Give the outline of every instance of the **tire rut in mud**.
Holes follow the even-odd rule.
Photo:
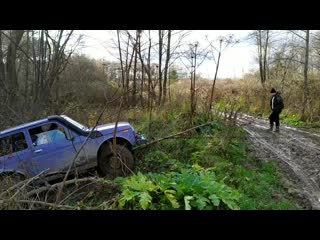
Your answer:
[[[249,134],[251,140],[255,148],[255,154],[259,158],[269,161],[277,160],[285,178],[287,187],[294,192],[301,198],[306,198],[303,205],[307,208],[316,209],[320,210],[320,177],[319,173],[320,169],[320,136],[285,126],[281,126],[281,132],[280,134],[268,131],[268,122],[264,120],[254,118],[247,115],[238,119],[238,124],[243,126],[245,131]]]

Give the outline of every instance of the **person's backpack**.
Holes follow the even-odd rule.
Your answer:
[[[278,95],[277,98],[279,106],[279,108],[281,111],[284,107],[284,103],[282,97]]]

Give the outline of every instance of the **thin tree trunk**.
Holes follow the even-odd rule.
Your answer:
[[[25,84],[25,102],[28,102],[28,92],[29,76],[29,60],[30,59],[26,58],[26,69]],[[29,31],[27,31],[27,51],[26,49],[28,56],[29,54]]]
[[[141,77],[140,94],[140,99],[142,108],[144,108],[143,95],[144,84],[145,74],[145,69],[143,64],[141,61]],[[137,31],[137,36],[138,34],[137,38],[138,42],[137,49],[137,55],[138,53],[140,57],[141,55],[141,31]]]
[[[170,58],[170,53],[171,37],[171,30],[168,30],[168,36],[167,47],[166,58],[164,72],[163,90],[163,104],[164,104],[166,100],[167,90],[167,84],[168,74],[168,70]]]
[[[162,92],[162,59],[163,43],[163,34],[162,30],[159,30],[159,62],[158,71],[159,87],[159,97],[158,102],[159,106],[161,104]]]
[[[265,53],[264,55],[264,50],[262,40],[262,30],[258,30],[257,33],[257,39],[258,51],[259,69],[261,83],[264,90],[265,93],[265,71],[264,58],[266,55]],[[262,101],[262,108],[264,112],[266,100],[266,96],[267,95],[263,94],[261,99]]]
[[[16,57],[17,47],[19,44],[22,38],[24,31],[22,30],[13,30],[11,34],[13,40],[10,40],[10,42],[8,48],[7,58],[6,65],[6,76],[9,88],[9,89],[13,97],[13,99],[15,99],[14,95],[18,89],[18,85],[16,69]]]
[[[3,56],[2,45],[2,30],[0,30],[0,83],[2,86],[0,91],[3,90],[5,90],[2,92],[6,93],[8,90],[6,83],[5,74],[5,68]]]
[[[216,67],[214,79],[211,91],[209,106],[208,113],[210,113],[211,112],[213,99],[215,86],[218,72],[220,61],[221,56],[221,52],[222,40],[220,40],[220,44],[218,57]]]
[[[168,81],[169,85],[168,87],[169,101],[171,105],[171,81],[170,74],[169,75],[169,83]],[[170,70],[168,71],[170,72]]]
[[[120,59],[121,73],[122,85],[123,91],[125,88],[125,84],[124,69],[123,65],[122,52],[120,40],[120,36],[119,31],[118,29],[117,31],[118,47]]]
[[[144,108],[143,96],[144,82],[145,76],[144,67],[141,67],[141,79],[140,94],[140,99],[142,108]],[[140,50],[140,47],[139,48]]]
[[[267,53],[268,49],[269,35],[269,30],[267,30],[266,33],[266,41],[264,46],[264,50],[263,55],[264,53],[263,60],[263,73],[264,83],[266,82],[267,78]]]
[[[125,68],[126,78],[126,93],[127,91],[126,98],[126,103],[128,106],[129,102],[129,98],[130,94],[129,92],[130,76],[130,72],[132,64],[133,58],[135,52],[136,42],[134,45],[132,49],[131,58],[130,56],[130,60],[128,63],[129,57],[129,51],[130,35],[128,34],[127,50],[126,57],[126,64]]]
[[[193,82],[194,80],[193,87],[193,114],[195,114],[196,108],[195,90],[196,86],[196,74],[197,58],[197,45],[196,43],[195,50],[195,55],[194,60],[195,58],[194,67],[194,75]],[[193,125],[193,122],[192,123]]]
[[[134,70],[133,75],[133,88],[132,92],[133,98],[133,105],[137,104],[136,103],[136,81],[137,65],[137,49],[138,37],[138,33],[137,31],[136,38],[136,42],[134,48],[134,67],[133,72]]]
[[[42,71],[41,76],[43,84],[44,86],[46,82],[46,65],[49,65],[49,63],[47,63],[47,39],[45,40],[43,35],[43,40],[42,44],[43,44],[42,50],[43,48],[42,59]],[[46,100],[50,99],[50,89],[52,86],[51,84],[48,89],[45,96],[44,97],[45,101]],[[47,31],[46,29],[45,32]]]
[[[129,94],[130,77],[130,71],[133,58],[135,49],[134,45],[133,47],[130,59],[130,60],[128,63],[129,57],[129,49],[130,37],[128,36],[127,48],[126,59],[126,67],[125,65],[126,73],[126,88],[126,102],[127,106],[129,103],[129,99],[130,93]]]
[[[151,80],[152,82],[151,75],[151,58],[150,60],[151,54],[151,34],[149,29],[149,41],[148,58],[148,72],[149,70],[148,79],[148,99],[149,117],[149,123],[148,127],[149,133],[150,134],[151,127],[152,111],[153,106],[151,95]]]
[[[34,31],[32,31],[32,48],[34,64],[34,80],[32,86],[32,91],[33,101],[36,102],[38,97],[38,75],[39,73],[37,63],[38,65],[36,58],[35,46],[35,42]]]
[[[196,72],[196,67],[197,61],[196,63],[197,55],[197,44],[195,44],[194,59],[193,67],[193,71],[191,73],[191,107],[190,122],[190,126],[193,126],[194,122],[194,117],[196,110],[195,92],[195,88]]]
[[[302,118],[305,119],[306,119],[306,110],[308,106],[309,96],[308,76],[309,58],[309,31],[311,30],[306,30],[306,37],[305,41],[306,43],[305,52],[305,56],[304,73],[304,90],[303,101]]]
[[[40,51],[39,56],[39,62],[40,70],[38,75],[40,86],[39,85],[40,93],[40,98],[42,101],[42,97],[44,96],[43,89],[44,91],[44,80],[42,76],[43,70],[43,44],[44,30],[41,30],[41,32],[39,46]]]
[[[149,41],[148,58],[148,69],[149,73],[148,80],[148,108],[151,109],[151,100],[152,102],[151,97],[151,66],[150,62],[151,48],[151,40],[150,29],[149,31]]]
[[[129,44],[130,40],[128,36],[128,39],[126,47],[125,63],[125,92],[127,92],[129,87],[128,84],[129,86],[129,78],[128,67],[129,51]],[[127,99],[128,95],[127,97],[126,95],[126,101]]]
[[[264,83],[266,82],[264,82],[263,59],[263,54],[262,37],[262,30],[258,30],[257,33],[257,40],[258,54],[259,70],[260,76],[260,80],[263,87],[264,89]]]
[[[151,83],[152,79],[151,72],[151,65],[150,61],[151,49],[152,46],[150,30],[149,31],[149,45],[147,61],[147,67],[142,57],[141,52],[141,44],[139,44],[139,49],[138,53],[140,61],[142,65],[142,67],[146,73],[148,77],[148,83],[147,106],[149,110],[151,105],[150,103],[151,101]],[[141,35],[141,30],[140,33]]]

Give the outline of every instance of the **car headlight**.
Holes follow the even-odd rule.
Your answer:
[[[135,137],[138,145],[141,144],[147,143],[147,140],[144,135],[143,135],[139,133],[135,133]]]

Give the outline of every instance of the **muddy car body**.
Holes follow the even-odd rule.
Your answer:
[[[50,176],[53,180],[58,175],[66,172],[72,164],[72,171],[85,171],[97,167],[100,172],[104,175],[121,175],[133,169],[134,161],[132,150],[133,146],[146,142],[143,136],[135,132],[134,128],[127,122],[118,122],[116,132],[116,153],[112,147],[113,139],[115,128],[115,124],[107,124],[98,126],[93,129],[85,126],[64,115],[56,115],[37,121],[29,123],[5,130],[0,132],[0,174],[19,174],[24,177],[31,177],[43,172],[45,176]]]

